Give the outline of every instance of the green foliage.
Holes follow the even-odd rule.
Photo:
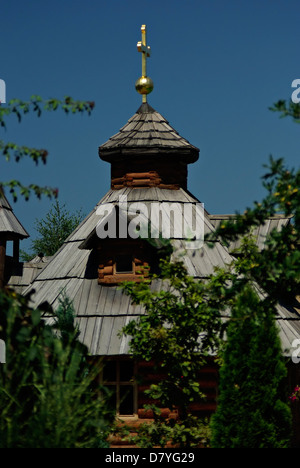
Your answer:
[[[286,401],[286,391],[284,383],[287,372],[282,353],[277,327],[275,323],[275,310],[269,305],[260,299],[251,286],[246,285],[237,297],[234,305],[231,309],[231,317],[227,331],[227,342],[223,357],[224,363],[220,371],[219,397],[217,410],[212,419],[212,447],[217,448],[284,448],[289,446],[291,433],[291,416],[289,407]]]
[[[171,419],[166,421],[158,418],[154,422],[144,423],[139,427],[138,435],[130,438],[130,442],[135,444],[139,447],[149,449],[155,447],[167,447],[171,440],[172,441],[172,445],[181,448],[187,447],[192,448],[208,448],[210,445],[210,441],[211,433],[208,421],[203,421],[190,415],[183,421],[177,422]]]
[[[279,100],[278,102],[273,105],[270,109],[271,111],[280,112],[281,114],[281,118],[288,117],[286,116],[292,117],[292,118],[296,123],[300,123],[300,107],[299,103],[294,103],[291,99],[287,104],[285,100]]]
[[[90,114],[94,107],[94,102],[88,101],[78,101],[74,100],[69,96],[67,96],[62,100],[51,98],[47,100],[43,100],[40,96],[34,95],[27,101],[24,101],[16,98],[9,101],[6,106],[0,105],[0,126],[6,129],[6,124],[5,119],[10,115],[15,115],[20,123],[24,116],[30,112],[34,113],[39,117],[41,116],[43,111],[54,111],[60,108],[66,113],[86,112]]]
[[[282,387],[286,374],[276,321],[276,306],[279,302],[291,305],[299,293],[300,273],[299,235],[300,231],[300,171],[287,170],[282,159],[275,161],[271,158],[267,173],[263,179],[267,194],[261,203],[256,202],[242,214],[224,223],[205,239],[211,246],[217,239],[226,244],[239,240],[241,246],[235,251],[232,263],[222,270],[218,270],[204,282],[197,281],[189,277],[180,261],[170,264],[166,259],[161,263],[162,273],[160,279],[170,286],[158,292],[151,291],[150,282],[123,286],[135,304],[143,304],[146,314],[137,321],[131,321],[123,331],[132,337],[131,348],[134,357],[155,362],[156,366],[165,370],[166,377],[162,382],[150,388],[149,395],[165,406],[172,408],[172,404],[180,409],[180,419],[172,426],[158,418],[153,425],[142,429],[141,444],[165,443],[167,439],[180,444],[192,444],[194,439],[177,441],[175,434],[186,434],[178,429],[180,425],[186,426],[189,415],[188,407],[191,402],[199,401],[202,395],[197,380],[197,373],[210,352],[217,352],[222,360],[219,405],[212,427],[214,446],[226,447],[287,447],[290,439],[291,415],[287,400],[288,391]],[[281,229],[271,231],[265,241],[265,248],[261,251],[253,234],[253,230],[279,213],[285,217],[286,222]],[[224,325],[226,332],[226,339],[222,346],[220,341]],[[230,310],[230,317],[224,313]]]
[[[58,251],[66,239],[82,221],[83,217],[81,210],[71,214],[65,207],[65,205],[60,205],[59,201],[55,199],[55,201],[44,219],[35,221],[35,227],[40,237],[32,241],[31,253],[26,254],[26,252],[21,251],[21,257],[24,261],[28,261],[41,253],[46,256],[52,256]]]
[[[235,291],[231,305],[232,314],[227,331],[227,342],[223,357],[224,363],[221,369],[220,392],[217,412],[213,420],[213,447],[289,447],[291,424],[290,408],[287,403],[288,389],[283,389],[282,384],[286,371],[282,358],[282,351],[278,336],[276,321],[276,306],[279,302],[289,306],[298,305],[296,297],[299,293],[300,281],[300,170],[289,170],[285,167],[282,159],[275,160],[271,158],[267,173],[263,178],[267,194],[262,203],[255,203],[253,208],[248,208],[243,215],[237,215],[235,219],[223,223],[210,239],[217,239],[229,243],[238,239],[242,242],[236,253],[236,259],[231,266],[231,271],[235,271],[231,283],[231,290]],[[273,230],[266,239],[264,249],[260,250],[251,236],[252,230],[280,212],[288,222],[279,230]]]
[[[162,289],[158,292],[153,292],[148,281],[140,283],[126,283],[123,288],[135,304],[142,304],[146,312],[138,321],[132,321],[123,329],[123,333],[132,337],[130,347],[133,357],[141,360],[152,361],[158,369],[163,369],[166,376],[162,382],[151,386],[149,393],[152,398],[160,401],[163,406],[171,408],[174,404],[184,418],[187,414],[189,405],[194,402],[199,401],[203,396],[197,380],[197,374],[201,366],[205,363],[207,358],[219,345],[219,333],[221,326],[221,311],[215,300],[216,291],[220,291],[221,284],[217,280],[207,285],[196,280],[188,275],[182,262],[171,263],[167,260],[162,260],[160,280],[168,282],[168,288]]]
[[[220,271],[206,283],[196,280],[188,275],[184,266],[179,260],[172,263],[165,259],[161,261],[159,280],[164,282],[165,287],[153,290],[150,281],[145,281],[141,283],[127,283],[122,286],[135,304],[141,304],[145,308],[146,314],[140,317],[138,321],[131,321],[121,332],[131,337],[130,349],[134,358],[153,362],[155,370],[162,370],[165,378],[157,384],[153,384],[146,392],[153,400],[154,405],[158,400],[161,407],[176,408],[179,414],[179,421],[173,424],[171,420],[168,424],[158,416],[153,426],[146,426],[141,429],[138,440],[144,446],[158,443],[162,446],[170,440],[181,446],[196,446],[203,437],[203,423],[191,417],[189,408],[191,404],[203,401],[205,397],[198,383],[198,372],[212,354],[218,350],[220,343],[220,332],[222,328],[222,300],[223,286],[226,274]],[[156,274],[151,281],[158,281]],[[155,412],[159,414],[159,408],[154,408]]]
[[[253,246],[242,255],[242,259],[235,262],[235,267],[243,277],[258,284],[262,291],[268,294],[274,303],[285,300],[289,301],[298,294],[300,285],[300,253],[298,247],[300,243],[300,170],[290,169],[286,168],[282,159],[275,160],[271,157],[267,173],[263,178],[267,194],[261,203],[255,203],[253,208],[249,208],[242,214],[237,214],[233,220],[224,222],[212,235],[207,236],[207,241],[219,239],[228,245],[234,240],[251,237],[253,228],[262,225],[270,218],[276,215],[281,214],[292,221],[281,227],[281,231],[273,230],[265,241],[265,248],[261,251]]]
[[[108,412],[105,396],[105,389],[96,388],[95,379],[100,369],[89,364],[87,349],[78,341],[76,328],[71,329],[69,320],[67,320],[68,327],[63,326],[64,339],[59,338],[59,330],[63,316],[70,318],[73,314],[70,302],[62,301],[58,320],[54,320],[54,327],[46,324],[41,310],[29,308],[28,299],[11,292],[0,292],[0,337],[6,342],[6,364],[0,365],[0,448],[94,448],[107,446],[106,441],[113,415]]]
[[[29,101],[23,101],[19,99],[13,99],[4,106],[0,104],[0,127],[6,129],[6,120],[11,115],[15,115],[20,123],[23,117],[30,112],[35,113],[39,118],[44,111],[55,111],[59,109],[66,113],[81,113],[85,112],[90,115],[94,107],[94,102],[88,101],[74,101],[71,97],[67,96],[62,100],[52,98],[44,101],[40,96],[32,96]],[[5,142],[0,139],[0,153],[8,162],[12,159],[18,162],[25,157],[32,159],[36,165],[40,162],[46,164],[48,153],[45,149],[30,148],[26,146],[19,145],[13,142]],[[43,187],[36,184],[31,184],[25,187],[20,181],[14,180],[0,182],[0,187],[8,187],[15,201],[17,200],[19,194],[28,200],[32,192],[39,198],[43,195],[49,198],[56,198],[58,194],[57,188]]]
[[[78,338],[80,332],[78,328],[75,324],[75,313],[72,301],[66,296],[65,291],[62,291],[61,296],[59,299],[59,306],[55,313],[55,319],[56,319],[55,323],[54,328],[58,330],[60,334],[63,343],[67,345],[70,339],[74,339]]]
[[[242,215],[237,214],[235,218],[222,224],[213,235],[206,236],[208,241],[219,239],[228,245],[233,241],[240,240],[242,245],[235,253],[238,257],[231,267],[237,273],[232,278],[231,288],[236,291],[231,306],[231,317],[227,331],[227,342],[223,356],[223,365],[220,372],[220,392],[217,411],[213,418],[212,427],[212,446],[231,448],[280,448],[289,446],[291,433],[291,415],[287,400],[288,389],[284,389],[283,384],[286,374],[276,320],[276,304],[281,303],[290,306],[299,305],[298,299],[300,284],[300,170],[290,170],[285,167],[283,159],[274,160],[271,156],[267,172],[262,180],[268,193],[261,203],[255,203],[253,208],[248,208]],[[264,224],[268,219],[279,214],[283,215],[289,221],[279,230],[273,230],[265,240],[265,248],[261,251],[251,237],[253,229]],[[271,111],[280,112],[282,117],[290,116],[295,122],[300,123],[300,105],[282,100],[271,106]]]
[[[32,192],[39,200],[43,195],[50,199],[57,198],[58,194],[58,189],[49,187],[48,186],[42,187],[37,184],[29,184],[28,186],[24,186],[20,181],[15,180],[11,180],[6,182],[1,182],[0,185],[1,190],[6,187],[9,188],[15,202],[17,201],[18,197],[18,193],[27,201],[28,201]]]

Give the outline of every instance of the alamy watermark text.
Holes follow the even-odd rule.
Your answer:
[[[120,196],[117,203],[108,203],[98,206],[96,213],[100,218],[96,228],[97,236],[102,239],[108,238],[155,239],[161,238],[168,239],[183,239],[187,249],[198,249],[203,246],[204,238],[204,207],[202,203],[159,202],[144,203],[142,202],[133,202],[129,203],[126,196]]]
[[[4,80],[0,79],[0,104],[2,103],[6,103],[6,84]]]

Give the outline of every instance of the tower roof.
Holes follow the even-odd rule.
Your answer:
[[[154,109],[147,103],[143,103],[136,112],[120,130],[118,133],[109,138],[109,140],[99,147],[99,155],[101,159],[110,162],[123,155],[134,156],[144,154],[175,154],[180,155],[185,158],[187,163],[191,163],[197,161],[199,154],[199,149],[190,143],[177,132],[161,114]]]
[[[30,237],[29,235],[14,214],[11,206],[3,193],[0,189],[0,236],[4,234],[7,240],[12,240],[16,238],[22,239]]]

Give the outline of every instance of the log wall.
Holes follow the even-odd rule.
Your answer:
[[[201,390],[206,396],[205,401],[190,406],[191,413],[199,417],[209,417],[216,411],[216,405],[218,382],[218,367],[212,359],[211,362],[199,370],[199,382]],[[149,398],[145,392],[153,384],[157,384],[164,379],[165,376],[163,370],[155,372],[153,367],[153,363],[149,362],[139,362],[137,369],[137,374],[141,380],[138,384],[138,417],[144,419],[153,418],[153,413],[149,410],[145,411],[144,405],[153,404],[153,399]],[[171,418],[177,418],[177,410],[173,408],[162,408],[161,406],[162,417]],[[155,403],[160,407],[159,401]]]
[[[186,189],[187,185],[187,164],[179,160],[170,161],[169,159],[165,160],[158,160],[151,161],[151,167],[148,160],[133,161],[129,162],[125,165],[123,161],[119,161],[111,165],[111,188],[117,190],[126,187],[138,188],[145,187],[158,187],[168,189],[177,190],[181,187]]]
[[[99,247],[98,252],[99,263],[98,264],[98,284],[105,285],[110,285],[117,284],[124,281],[134,281],[138,282],[143,280],[149,276],[150,268],[155,271],[157,261],[155,253],[150,246],[139,240],[124,239],[117,242],[107,241],[103,247]],[[125,255],[132,258],[132,272],[124,273],[117,272],[116,264],[116,260],[119,255]]]

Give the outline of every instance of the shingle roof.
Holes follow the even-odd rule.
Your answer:
[[[5,234],[6,240],[11,240],[15,238],[23,239],[29,237],[29,235],[14,214],[11,206],[2,191],[0,189],[0,234]]]
[[[32,283],[35,278],[50,260],[52,257],[41,257],[37,256],[30,261],[22,263],[21,261],[18,265],[13,265],[12,272],[8,282],[8,286],[13,289],[20,294]]]
[[[251,234],[256,240],[257,247],[261,250],[263,249],[265,245],[266,239],[272,230],[276,230],[279,231],[285,226],[291,222],[291,218],[280,214],[278,214],[268,218],[265,223],[255,228]],[[218,228],[223,221],[232,220],[234,221],[236,215],[226,215],[209,215],[209,218],[214,228]],[[229,249],[230,252],[232,252],[240,247],[240,239],[235,241],[231,242]]]
[[[143,201],[148,204],[153,200],[161,200],[179,203],[189,203],[198,201],[182,189],[178,190],[171,190],[151,188],[145,189],[126,188],[116,191],[110,190],[95,207],[87,217],[69,237],[62,247],[36,277],[30,286],[23,291],[24,296],[31,291],[35,291],[32,297],[32,305],[37,306],[46,301],[56,309],[63,289],[67,296],[73,301],[80,330],[80,338],[89,348],[92,354],[128,354],[128,339],[120,339],[117,332],[133,317],[137,317],[144,313],[142,308],[132,305],[128,297],[123,294],[117,286],[104,286],[98,284],[98,266],[96,262],[95,251],[82,248],[82,243],[94,232],[99,219],[97,209],[100,204],[117,203],[119,195],[126,195],[128,202]],[[183,259],[190,275],[200,278],[204,278],[213,273],[215,266],[222,266],[231,261],[231,257],[227,250],[217,241],[213,249],[206,246],[197,251],[191,251]],[[180,239],[174,240],[175,248],[180,249],[184,248],[184,242]],[[208,217],[205,215],[205,230],[213,229]],[[152,288],[161,288],[161,282],[153,283]]]
[[[119,196],[126,195],[128,202],[143,201],[147,204],[154,200],[160,200],[179,203],[190,203],[198,200],[182,189],[178,190],[171,190],[151,188],[145,189],[125,188],[117,191],[111,190],[98,202],[94,209],[69,237],[62,247],[37,276],[28,288],[23,291],[24,296],[29,292],[36,291],[32,296],[32,305],[37,306],[46,301],[55,309],[59,304],[59,299],[63,290],[69,299],[73,301],[76,312],[76,320],[79,326],[80,334],[80,339],[89,349],[92,355],[116,355],[129,354],[129,337],[118,337],[119,331],[132,319],[138,319],[144,312],[143,307],[132,304],[129,297],[122,293],[118,286],[107,286],[98,284],[98,266],[95,251],[82,248],[83,243],[92,235],[99,220],[96,209],[102,204],[118,202]],[[196,278],[206,278],[213,273],[215,267],[222,267],[231,262],[233,258],[225,247],[219,242],[215,242],[213,248],[209,248],[205,243],[201,249],[188,251],[182,259],[186,266],[188,274]],[[299,336],[300,328],[299,311],[291,310],[282,305],[278,307],[278,322],[282,342],[285,348],[289,347],[295,337]],[[214,227],[210,220],[209,214],[205,212],[205,231],[213,231]],[[184,249],[184,242],[180,239],[173,239],[175,250]],[[164,287],[161,281],[152,281],[151,287],[157,291]]]
[[[151,151],[160,152],[179,153],[190,157],[188,162],[195,162],[199,156],[199,149],[190,143],[177,132],[161,114],[156,111],[147,103],[143,103],[137,111],[121,129],[118,133],[112,136],[109,140],[99,147],[99,155],[103,160],[110,161],[112,156],[119,154],[134,154],[134,152],[146,149],[148,154],[151,154]]]

